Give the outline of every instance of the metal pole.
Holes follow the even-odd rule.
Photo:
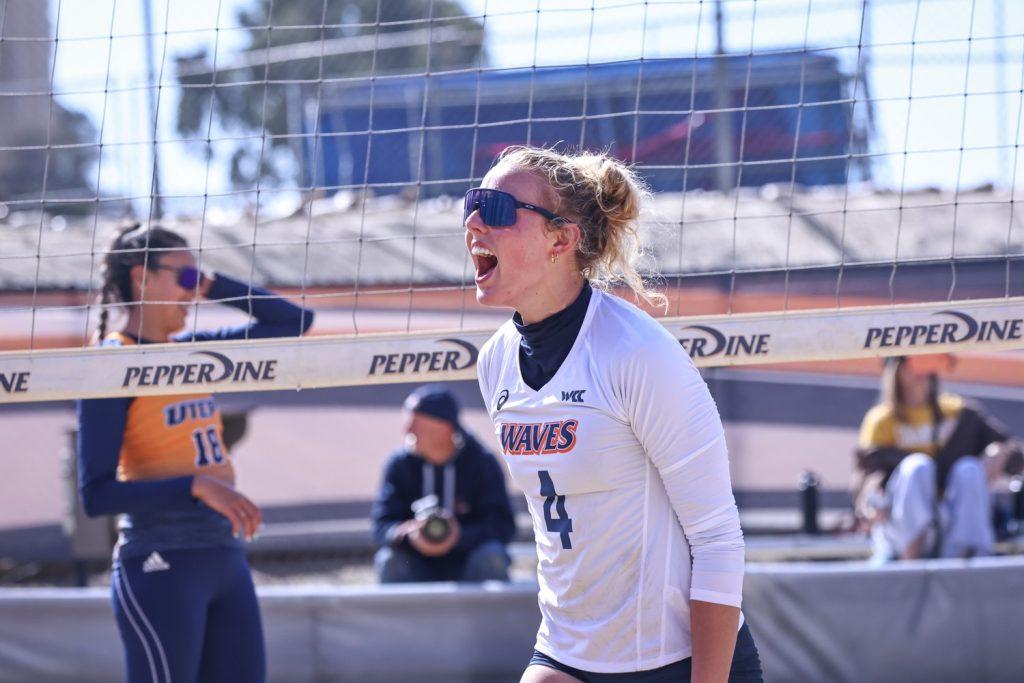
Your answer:
[[[730,86],[724,36],[724,21],[722,0],[715,0],[715,16],[716,40],[714,66],[715,109],[718,110],[715,116],[715,141],[716,187],[720,192],[728,192],[733,189],[734,179],[734,169],[732,165],[734,158],[733,146],[732,113],[724,110],[731,108]]]
[[[852,105],[850,121],[851,128],[857,124],[856,109],[858,101],[862,101],[866,118],[867,136],[864,142],[865,149],[856,151],[865,152],[858,163],[861,173],[861,180],[872,179],[871,169],[872,157],[869,152],[875,128],[875,113],[871,95],[870,80],[872,65],[871,58],[873,41],[872,20],[873,14],[870,0],[863,0],[862,9],[862,26],[860,44],[859,68],[854,77],[854,90],[852,94],[854,101]],[[860,88],[860,100],[858,100],[858,84]],[[851,182],[848,174],[847,183]]]
[[[1008,96],[1006,82],[1006,39],[1002,37],[995,41],[996,90],[1000,92],[997,96],[995,109],[997,144],[998,148],[999,168],[998,175],[1002,175],[994,179],[993,186],[1007,185],[1011,182],[1012,172],[1009,150],[1008,108],[1007,104]],[[993,11],[994,32],[1003,32],[1005,18],[1003,0],[995,0]]]
[[[159,220],[163,216],[160,186],[160,171],[157,140],[158,136],[157,105],[157,93],[154,87],[155,71],[153,40],[152,0],[142,0],[147,77],[149,114],[152,125],[152,172],[151,181],[152,195],[151,218]]]

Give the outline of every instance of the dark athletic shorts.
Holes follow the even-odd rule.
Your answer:
[[[571,667],[535,650],[529,664],[545,666],[568,674],[585,683],[680,683],[691,681],[691,659],[687,658],[656,669],[636,672],[618,673],[591,673]],[[758,652],[748,626],[744,624],[739,631],[728,683],[762,683],[763,679]]]

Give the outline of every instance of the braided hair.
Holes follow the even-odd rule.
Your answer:
[[[189,248],[187,242],[180,234],[158,226],[143,228],[138,222],[127,226],[119,231],[104,255],[101,270],[102,283],[98,300],[101,309],[96,334],[98,342],[106,336],[110,305],[131,303],[134,299],[131,278],[131,269],[137,265],[144,265],[147,269],[157,267],[163,252]]]

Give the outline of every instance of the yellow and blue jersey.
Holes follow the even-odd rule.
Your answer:
[[[221,414],[213,396],[209,393],[167,396],[137,396],[129,405],[118,462],[117,477],[119,481],[142,481],[190,475],[200,472],[234,483],[234,472],[223,438],[223,428]],[[114,333],[104,340],[104,345],[133,345],[138,342],[124,333]]]
[[[86,399],[78,402],[79,433],[78,440],[79,488],[84,508],[89,515],[120,514],[120,551],[122,556],[179,548],[233,545],[230,521],[191,496],[192,477],[199,472],[233,483],[234,471],[223,437],[221,413],[212,394]],[[207,298],[250,313],[256,319],[242,326],[192,332],[176,337],[174,341],[258,338],[301,335],[309,328],[314,314],[262,289],[217,274]],[[117,332],[103,340],[108,345],[147,343]]]

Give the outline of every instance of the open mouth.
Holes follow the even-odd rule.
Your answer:
[[[471,251],[476,271],[476,281],[479,283],[489,278],[495,270],[498,264],[498,260],[494,253],[487,249],[479,245],[473,245]]]

